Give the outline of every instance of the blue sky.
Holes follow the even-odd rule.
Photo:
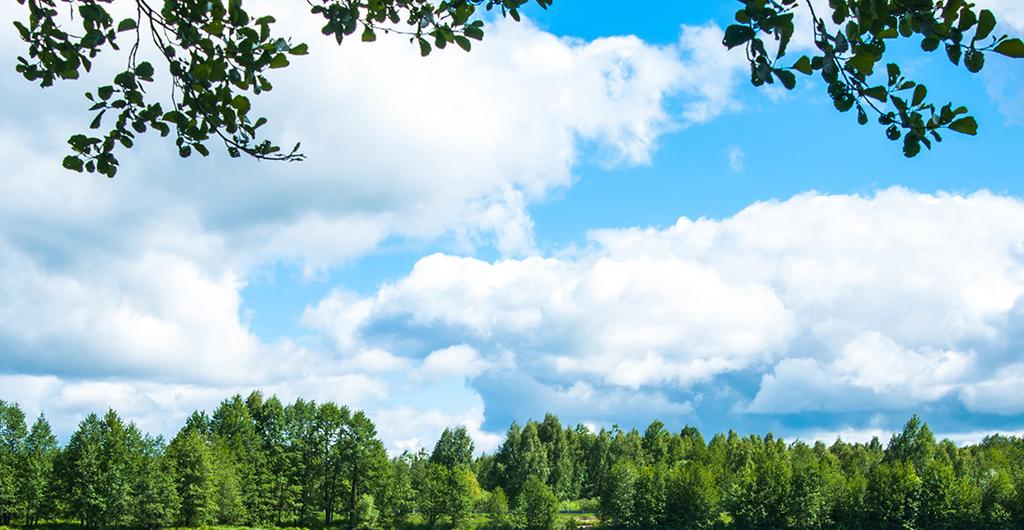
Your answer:
[[[188,412],[247,389],[346,402],[371,412],[391,450],[430,445],[445,425],[466,424],[483,449],[493,448],[507,424],[554,411],[566,422],[643,427],[656,416],[675,428],[689,422],[707,430],[775,431],[789,437],[861,439],[895,430],[911,413],[922,413],[939,432],[966,442],[991,431],[1024,431],[1022,328],[1024,205],[1019,153],[1024,123],[1024,63],[992,58],[981,76],[954,68],[941,56],[898,50],[905,72],[929,85],[934,99],[966,103],[983,127],[977,139],[951,136],[934,151],[908,161],[880,130],[833,111],[820,83],[805,82],[792,93],[750,88],[742,59],[718,44],[735,2],[667,2],[627,11],[607,0],[564,0],[547,12],[531,9],[525,25],[497,22],[473,54],[448,51],[423,60],[401,39],[332,48],[312,35],[310,61],[297,63],[260,104],[283,141],[302,139],[310,160],[281,166],[214,157],[180,162],[162,141],[148,140],[121,156],[124,168],[114,181],[62,172],[56,165],[67,133],[87,123],[77,84],[41,92],[6,72],[0,84],[17,102],[0,113],[2,169],[0,220],[0,399],[20,401],[32,415],[44,410],[65,435],[83,413],[113,406],[149,430],[171,435]],[[992,0],[1013,32],[1024,31],[1021,6]],[[281,25],[302,35],[302,14],[283,13]]]

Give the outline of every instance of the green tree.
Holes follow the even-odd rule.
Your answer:
[[[670,442],[670,435],[662,422],[655,420],[646,429],[643,436],[643,449],[649,463],[654,464],[667,461],[668,453]]]
[[[374,498],[372,495],[363,493],[360,497],[357,503],[356,510],[358,524],[358,528],[369,530],[378,530],[380,527],[380,514],[375,505]]]
[[[541,479],[532,475],[523,485],[519,498],[519,508],[522,512],[526,530],[550,530],[555,527],[558,510],[558,500],[552,489]]]
[[[340,440],[340,451],[344,476],[348,484],[347,509],[350,528],[355,529],[360,525],[357,503],[362,494],[373,490],[376,486],[374,480],[387,465],[388,461],[385,449],[377,437],[375,425],[361,410],[352,414]]]
[[[27,525],[35,526],[42,520],[54,515],[52,507],[55,500],[51,495],[51,488],[50,484],[53,479],[54,462],[59,452],[57,441],[44,415],[40,414],[32,426],[25,440],[24,455],[20,472],[18,489],[24,512],[24,519]]]
[[[727,508],[738,527],[752,530],[789,528],[791,524],[790,501],[792,497],[792,466],[783,443],[769,434],[762,440],[756,438],[748,443],[753,447],[751,457],[728,492],[725,502]]]
[[[11,524],[18,511],[19,499],[18,484],[16,479],[22,458],[24,443],[27,432],[24,413],[16,403],[6,403],[0,399],[0,526]]]
[[[494,489],[489,495],[487,500],[486,509],[492,527],[498,530],[506,529],[511,525],[508,500],[503,489],[499,486]]]
[[[469,517],[472,513],[476,498],[480,493],[480,489],[472,470],[467,466],[459,466],[448,471],[446,499],[447,497],[447,513],[454,527],[461,528],[468,526]]]
[[[235,459],[231,450],[222,438],[216,438],[211,449],[214,493],[213,498],[216,509],[215,519],[218,523],[226,525],[240,525],[249,519],[246,504],[247,497],[245,483],[239,468],[245,466],[239,464]]]
[[[985,480],[982,493],[981,502],[980,525],[977,526],[986,530],[1009,530],[1014,528],[1013,513],[1017,495],[1009,475],[1004,470],[997,470]]]
[[[449,487],[449,478],[450,470],[438,464],[428,464],[423,469],[418,486],[418,491],[420,498],[420,510],[426,518],[429,525],[435,526],[441,517],[445,515],[448,511]]]
[[[636,506],[635,498],[638,473],[635,464],[627,460],[623,460],[613,463],[604,484],[605,489],[600,498],[600,514],[611,522],[614,527],[626,529],[638,528],[638,517],[634,510]]]
[[[508,470],[509,475],[507,483],[508,492],[517,498],[523,485],[532,476],[546,481],[550,474],[547,457],[547,450],[540,440],[536,423],[530,421],[518,436],[518,443],[514,448],[510,466]]]
[[[335,403],[322,403],[317,410],[315,420],[314,437],[310,445],[315,454],[313,458],[319,465],[320,485],[320,510],[324,515],[324,525],[330,527],[333,523],[338,507],[340,496],[344,495],[344,477],[342,468],[345,461],[344,451],[354,450],[350,443],[343,451],[341,438],[345,435],[351,413],[347,407],[338,407]]]
[[[659,530],[665,526],[666,514],[666,490],[665,479],[667,474],[665,466],[661,465],[647,465],[640,468],[637,478],[634,500],[634,511],[637,527],[646,530]]]
[[[666,483],[666,515],[665,528],[669,530],[703,530],[712,528],[718,518],[720,495],[710,470],[698,462],[691,461],[677,464],[669,474]]]
[[[914,415],[904,426],[903,430],[891,438],[885,453],[885,461],[890,462],[903,462],[908,461],[912,463],[919,474],[926,468],[935,454],[937,447],[935,439],[928,425],[921,420],[918,416]]]
[[[289,471],[291,452],[295,443],[289,433],[285,408],[275,395],[264,401],[259,393],[255,392],[246,400],[255,424],[256,430],[262,444],[262,451],[265,458],[265,467],[261,468],[261,482],[265,489],[261,493],[258,512],[260,520],[273,521],[280,526],[285,513],[293,509],[295,502],[295,490],[292,486]]]
[[[87,527],[96,525],[101,509],[101,501],[95,479],[100,473],[101,465],[100,459],[101,443],[100,420],[96,414],[89,414],[79,424],[77,429],[71,436],[56,465],[56,476],[60,477],[59,493],[67,505],[67,515]]]
[[[914,529],[918,517],[920,492],[922,483],[910,461],[878,464],[869,475],[865,501],[866,517],[869,527],[881,530]]]
[[[133,459],[132,465],[130,521],[130,525],[135,528],[163,528],[174,524],[179,511],[180,502],[173,477],[167,460],[164,455],[165,449],[163,439],[143,435],[133,426],[129,431],[128,443]]]
[[[413,484],[413,464],[416,456],[407,451],[392,459],[384,469],[379,486],[380,509],[382,522],[392,528],[397,528],[404,522],[407,516],[414,512],[417,502],[417,496]]]
[[[217,509],[215,501],[216,489],[216,480],[212,455],[206,441],[198,430],[183,428],[168,446],[166,453],[171,472],[174,479],[180,504],[179,520],[184,526],[195,527],[204,525],[214,521]]]
[[[926,465],[921,475],[921,491],[919,512],[917,521],[920,528],[939,530],[955,528],[957,523],[956,489],[957,483],[952,466],[938,459],[934,459]]]
[[[222,522],[259,524],[272,520],[274,511],[267,500],[272,487],[267,470],[267,464],[263,441],[257,432],[251,409],[262,405],[262,396],[255,391],[247,401],[236,395],[222,402],[213,413],[210,425],[211,433],[216,441],[215,445],[224,451],[219,456],[224,504],[221,518]],[[234,499],[236,494],[241,501],[241,509],[236,509]],[[232,486],[231,483],[244,484],[244,488]]]
[[[132,502],[131,495],[132,466],[129,442],[129,432],[134,429],[134,425],[126,426],[116,412],[111,409],[103,417],[101,425],[101,451],[100,472],[97,477],[97,489],[101,503],[100,516],[96,522],[101,526],[118,526],[129,523]]]
[[[430,462],[445,466],[450,469],[460,466],[468,466],[472,464],[473,458],[474,443],[465,426],[460,426],[456,428],[445,428],[431,453]]]

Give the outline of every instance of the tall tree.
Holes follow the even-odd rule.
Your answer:
[[[430,458],[431,462],[442,465],[450,469],[460,466],[471,466],[473,458],[474,443],[465,426],[461,426],[454,428],[445,428],[434,448]]]
[[[920,497],[921,481],[912,464],[908,461],[890,463],[882,463],[874,467],[868,478],[868,484],[865,501],[866,519],[871,528],[882,530],[915,528],[920,506]]]
[[[27,432],[24,413],[16,403],[6,403],[0,399],[0,526],[11,524],[18,511],[19,497],[17,480],[18,470],[24,448],[24,442]]]
[[[357,502],[361,495],[375,489],[375,483],[382,470],[387,464],[387,456],[383,445],[377,437],[376,428],[370,419],[361,410],[351,415],[340,441],[340,449],[345,478],[348,483],[347,509],[350,528],[355,529],[359,524]]]
[[[230,483],[246,484],[244,488],[239,488],[238,495],[242,503],[241,510],[235,510],[233,499],[225,505],[224,516],[237,520],[231,522],[264,523],[271,518],[271,509],[263,503],[270,486],[266,471],[266,456],[263,450],[263,443],[257,431],[250,408],[262,405],[262,397],[256,392],[248,402],[237,394],[219,405],[213,414],[210,424],[211,433],[217,441],[216,446],[223,449],[224,453],[219,459],[224,494],[235,489]]]
[[[215,497],[216,492],[214,463],[206,440],[197,429],[183,428],[168,445],[166,453],[170,469],[174,479],[180,504],[179,522],[185,526],[194,527],[201,526],[215,521],[216,510]]]
[[[24,510],[24,520],[28,526],[36,526],[41,520],[55,515],[52,507],[56,500],[52,498],[50,484],[53,479],[54,462],[59,452],[56,438],[44,415],[40,414],[32,426],[25,440],[24,455],[20,471],[18,486],[20,501]]]
[[[540,478],[533,476],[524,483],[519,500],[519,507],[522,512],[526,530],[550,530],[555,527],[558,510],[558,500],[552,489]]]
[[[128,444],[131,461],[130,497],[129,522],[133,528],[163,528],[175,524],[179,510],[180,502],[169,464],[165,456],[165,445],[162,438],[142,434],[133,424],[128,431]]]
[[[665,529],[670,530],[704,530],[712,528],[718,519],[720,495],[716,487],[710,470],[697,462],[690,461],[677,464],[669,474],[666,484],[666,516]]]

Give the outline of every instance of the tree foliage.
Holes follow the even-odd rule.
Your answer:
[[[133,13],[119,20],[103,0],[19,0],[27,17],[14,23],[27,49],[18,59],[17,71],[27,80],[46,88],[58,81],[78,79],[93,70],[95,64],[124,47],[125,64],[113,76],[85,94],[92,117],[88,131],[71,136],[64,168],[114,177],[118,168],[117,149],[133,147],[138,135],[154,130],[162,137],[173,136],[180,157],[210,154],[209,142],[222,142],[231,157],[247,156],[267,160],[295,161],[304,159],[298,144],[286,151],[260,134],[268,119],[253,110],[253,99],[273,89],[272,74],[310,51],[308,44],[295,42],[275,30],[275,17],[247,11],[240,0],[169,0],[160,5],[146,0],[124,1]],[[903,151],[909,158],[940,141],[945,130],[974,136],[979,126],[964,107],[950,103],[940,107],[929,100],[926,86],[905,78],[898,64],[885,61],[887,52],[897,40],[918,38],[923,52],[943,51],[951,62],[975,73],[983,68],[988,54],[1024,58],[1024,42],[999,33],[996,15],[962,0],[829,0],[828,12],[816,13],[810,0],[743,0],[735,22],[725,30],[724,46],[744,48],[751,64],[751,81],[756,87],[777,82],[790,90],[797,85],[797,74],[820,75],[835,106],[840,112],[856,111],[858,123],[867,124],[871,112],[891,140],[903,140]],[[322,25],[321,33],[339,44],[351,38],[374,42],[381,33],[403,34],[425,55],[453,44],[467,51],[485,35],[482,12],[495,11],[518,20],[528,0],[320,0],[309,2],[312,24]],[[811,34],[817,51],[789,63],[789,46],[798,30]],[[807,29],[795,27],[795,9],[810,9],[813,22]],[[533,0],[544,9],[554,0]]]
[[[144,433],[113,411],[87,415],[62,448],[42,415],[28,429],[17,404],[0,403],[5,525],[36,525],[54,520],[90,528],[127,528],[200,527],[217,524],[256,527],[288,526],[377,530],[402,527],[419,518],[438,528],[468,528],[486,516],[488,529],[551,530],[560,526],[558,489],[570,476],[581,496],[593,492],[596,499],[575,498],[561,506],[594,506],[606,529],[639,530],[887,530],[1018,529],[1024,522],[1024,440],[993,435],[978,444],[959,447],[948,441],[937,442],[927,424],[915,416],[884,446],[877,438],[868,443],[788,443],[772,434],[742,437],[734,432],[713,435],[708,441],[691,425],[677,432],[657,421],[644,431],[563,426],[554,415],[512,427],[497,453],[450,460],[439,455],[462,454],[468,443],[455,428],[437,446],[459,448],[386,456],[372,421],[363,413],[334,403],[297,400],[289,405],[257,393],[225,399],[211,414],[195,411],[169,443]],[[556,474],[548,463],[562,462]]]
[[[948,103],[940,107],[929,99],[927,86],[904,77],[899,64],[885,61],[887,52],[901,39],[917,39],[923,52],[942,50],[954,66],[963,65],[967,71],[978,74],[984,67],[986,54],[996,54],[1012,58],[1024,58],[1024,41],[997,33],[997,19],[991,10],[978,8],[967,0],[829,0],[827,12],[817,12],[813,2],[806,0],[740,0],[744,7],[736,12],[735,23],[727,28],[723,44],[730,48],[743,46],[750,63],[752,84],[759,86],[778,82],[790,91],[797,86],[797,74],[820,76],[836,109],[841,112],[856,111],[858,124],[867,125],[872,113],[891,141],[903,140],[903,152],[908,157],[917,156],[923,147],[931,149],[934,142],[941,142],[945,130],[975,136],[979,125],[966,107]],[[786,56],[797,29],[794,23],[796,9],[809,9],[813,23],[813,41],[817,50],[790,63]]]

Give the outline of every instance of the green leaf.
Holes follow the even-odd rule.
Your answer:
[[[870,53],[859,53],[849,60],[847,62],[847,67],[853,69],[857,72],[866,76],[873,75],[874,67],[878,59],[876,56]]]
[[[969,50],[964,58],[965,67],[972,73],[978,73],[983,69],[985,62],[985,57],[983,52],[976,50]]]
[[[377,40],[376,34],[370,26],[365,26],[360,39],[364,42],[373,42]]]
[[[147,62],[143,62],[136,65],[135,72],[138,77],[145,78],[151,78],[154,73],[154,69],[151,63]]]
[[[898,65],[894,63],[889,63],[887,66],[887,71],[889,78],[889,85],[895,84],[896,79],[898,79],[901,75],[901,71]]]
[[[813,72],[812,63],[808,56],[802,56],[793,66],[792,68],[797,71],[806,75],[811,75]]]
[[[468,52],[470,51],[472,46],[470,40],[464,36],[460,35],[454,36],[454,38],[457,45],[464,50]]]
[[[418,40],[421,56],[425,57],[429,55],[431,51],[431,47],[428,41],[420,37]]]
[[[962,134],[973,136],[977,135],[978,129],[978,125],[976,121],[973,117],[965,117],[951,123],[949,127],[952,130]]]
[[[281,53],[277,53],[271,60],[268,66],[272,69],[275,69],[287,67],[290,64],[286,56]]]
[[[241,114],[245,114],[250,110],[251,106],[250,101],[245,96],[241,95],[236,95],[232,100],[231,105]]]
[[[796,83],[796,77],[792,72],[787,70],[775,69],[773,71],[775,75],[781,82],[786,89],[791,90],[795,89]]]
[[[862,107],[858,105],[857,108],[857,120],[860,125],[865,125],[869,122],[868,116],[865,111]]]
[[[91,123],[90,126],[91,129],[98,129],[101,125],[103,116],[105,111],[100,111],[95,117]]]
[[[730,49],[744,44],[753,39],[755,35],[754,31],[750,27],[741,25],[731,25],[726,30],[723,40],[723,44]]]
[[[912,106],[917,106],[921,104],[925,99],[927,95],[927,88],[923,85],[918,85],[915,89],[912,100]]]
[[[1024,43],[1018,38],[1004,40],[997,45],[994,49],[995,52],[1008,57],[1015,58],[1024,58]]]
[[[62,166],[66,169],[78,172],[83,172],[83,162],[80,158],[73,156],[67,156],[63,159]]]
[[[920,138],[915,135],[907,134],[904,138],[903,152],[906,158],[914,158],[921,152]]]
[[[962,55],[962,50],[958,44],[952,43],[948,43],[946,46],[947,55],[951,63],[958,66]]]
[[[120,22],[117,28],[117,32],[121,32],[133,30],[137,28],[137,24],[135,20],[131,18],[126,18]]]
[[[984,9],[980,12],[978,24],[975,34],[974,39],[976,41],[985,39],[989,36],[996,26],[996,18],[990,10]]]
[[[887,102],[888,98],[888,93],[885,87],[881,86],[877,86],[869,88],[863,90],[863,94],[867,96],[877,100],[883,103]]]
[[[292,47],[289,51],[289,54],[299,56],[308,54],[308,44],[302,43]]]

